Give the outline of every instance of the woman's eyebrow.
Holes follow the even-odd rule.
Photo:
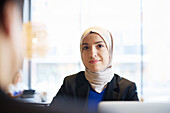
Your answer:
[[[99,42],[95,42],[94,44],[103,43],[105,42],[102,41],[97,41]]]
[[[95,42],[94,44],[103,43],[105,42],[102,41],[97,41],[99,42]],[[88,43],[84,43],[81,45],[90,45]]]
[[[81,45],[90,45],[88,43],[84,43]]]

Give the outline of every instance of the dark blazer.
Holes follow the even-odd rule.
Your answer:
[[[88,97],[90,89],[90,85],[86,78],[85,79],[84,71],[82,71],[78,73],[70,76],[65,77],[63,84],[59,90],[57,94],[53,99],[52,104],[51,102],[50,106],[55,106],[55,104],[60,103],[65,103],[69,102],[70,99],[72,103],[79,103],[79,105],[83,105],[87,106],[88,101]],[[103,101],[138,101],[137,90],[136,92],[136,87],[135,83],[123,78],[116,74],[115,73],[113,79],[109,82],[105,92],[103,96]]]

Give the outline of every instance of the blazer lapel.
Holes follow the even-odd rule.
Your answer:
[[[119,87],[118,84],[118,76],[115,74],[112,80],[110,81],[112,82],[109,82],[105,93],[103,99],[105,101],[106,101],[113,100],[111,101],[116,100],[114,101],[118,100]]]
[[[77,90],[77,97],[81,97],[79,98],[87,100],[85,103],[88,102],[88,99],[90,89],[90,85],[88,81],[87,81],[85,77],[84,72],[81,72],[79,76],[78,75],[76,82],[77,80],[77,87],[78,85]]]
[[[114,75],[113,79],[109,82],[105,92],[103,96],[103,100],[106,101],[113,100],[111,101],[116,100],[114,101],[118,100],[119,88],[118,82],[119,78],[119,76],[115,74]],[[84,99],[87,101],[85,102],[87,105],[90,88],[90,85],[88,81],[87,81],[85,77],[84,72],[80,72],[79,76],[77,76],[77,80],[76,80],[78,88],[77,86],[77,97],[81,97],[79,98]]]

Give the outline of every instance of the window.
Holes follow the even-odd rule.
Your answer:
[[[47,36],[46,44],[48,45],[48,51],[45,58],[39,58],[35,55],[32,59],[32,87],[38,90],[49,92],[50,98],[51,100],[62,84],[64,77],[78,72],[85,69],[84,68],[81,61],[79,46],[81,35],[86,28],[93,26],[100,26],[106,28],[112,33],[114,40],[114,53],[113,60],[114,72],[136,83],[139,97],[144,98],[144,101],[170,101],[170,90],[169,92],[170,86],[168,83],[170,82],[169,69],[170,60],[168,59],[170,55],[168,50],[170,49],[169,31],[170,21],[170,7],[169,9],[170,2],[167,0],[107,0],[64,0],[60,1],[54,0],[38,0],[34,1],[32,0],[31,21],[36,25],[44,26]],[[143,48],[142,54],[140,53]]]

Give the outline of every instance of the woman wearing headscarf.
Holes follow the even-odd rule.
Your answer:
[[[83,63],[85,67],[85,71],[82,71],[76,74],[69,76],[66,77],[59,91],[52,101],[51,106],[55,106],[55,103],[60,102],[64,102],[62,103],[68,102],[68,98],[69,99],[74,103],[81,102],[79,103],[86,107],[85,108],[89,111],[95,112],[97,110],[97,106],[100,101],[138,101],[138,98],[135,83],[128,80],[119,76],[119,75],[113,73],[112,59],[113,53],[113,39],[111,33],[105,29],[100,27],[92,27],[88,29],[82,34],[82,36],[80,42],[80,48],[81,56]]]

